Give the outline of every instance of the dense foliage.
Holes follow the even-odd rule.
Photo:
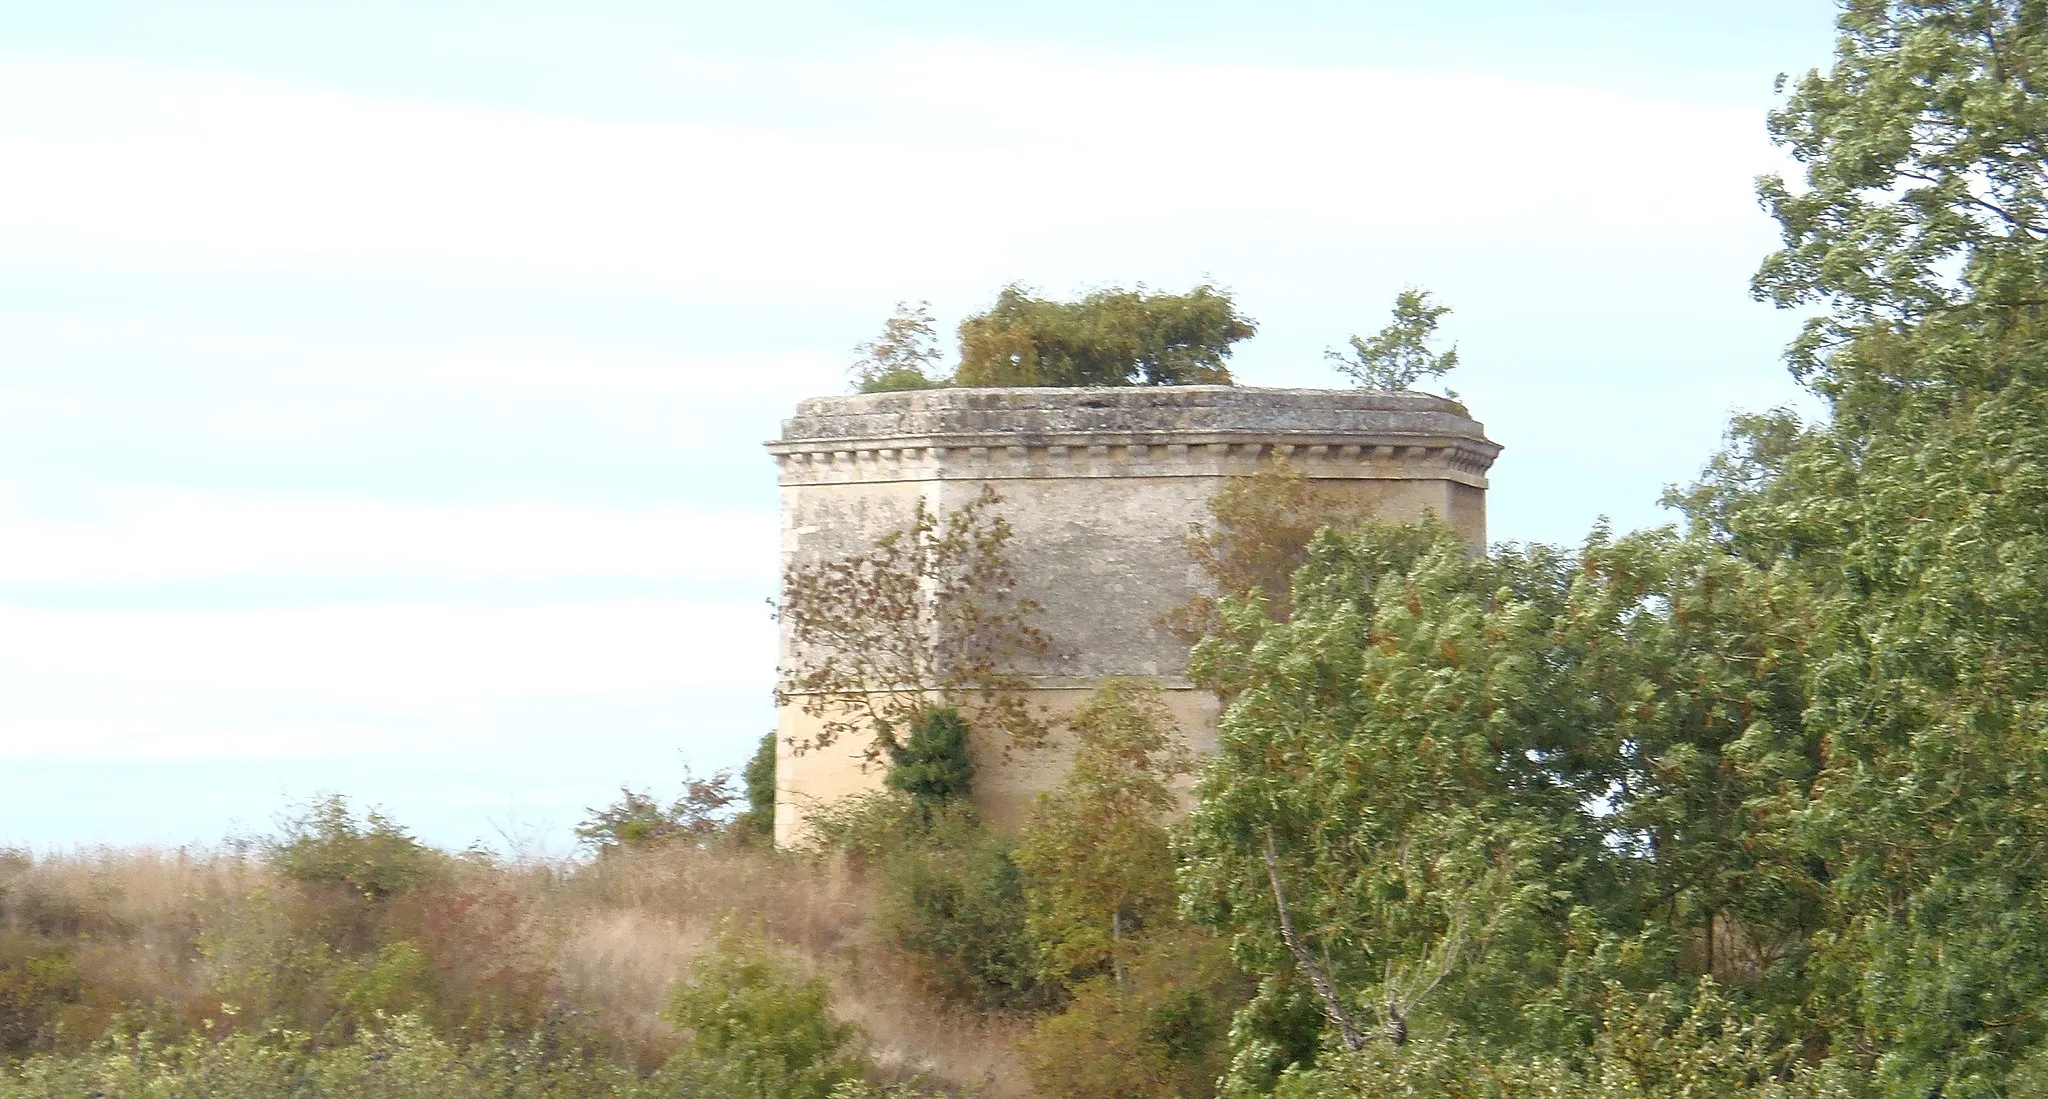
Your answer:
[[[858,346],[852,371],[858,392],[874,393],[948,386],[1097,386],[1231,384],[1227,363],[1233,344],[1255,334],[1256,325],[1239,311],[1228,292],[1206,283],[1179,294],[1108,287],[1070,301],[1037,297],[1016,283],[1005,287],[987,311],[967,317],[958,325],[959,359],[950,374],[941,372],[935,324],[927,303],[901,304],[876,338]]]
[[[951,707],[933,707],[919,714],[906,737],[900,739],[892,735],[884,738],[890,766],[885,778],[886,785],[907,795],[913,812],[925,822],[949,803],[964,802],[972,790],[972,764],[968,749],[968,724],[958,709]]]
[[[1041,797],[1022,830],[1016,858],[1027,874],[1026,920],[1045,975],[1070,993],[1064,1010],[1041,1021],[1024,1047],[1040,1090],[1055,1097],[1145,1099],[1210,1095],[1224,1065],[1228,1022],[1248,983],[1231,963],[1221,939],[1179,920],[1167,823],[1177,804],[1169,782],[1186,772],[1191,761],[1157,692],[1133,683],[1109,680],[1072,715],[1073,760],[1064,782]]]
[[[954,382],[962,385],[1087,386],[1229,384],[1230,376],[1225,364],[1232,344],[1256,333],[1254,323],[1240,314],[1227,293],[1204,283],[1181,295],[1114,288],[1101,290],[1069,302],[1034,297],[1015,284],[1002,290],[991,310],[968,318],[959,325],[961,358]]]
[[[775,734],[772,730],[761,737],[754,754],[742,770],[741,775],[747,807],[738,822],[745,832],[771,838],[774,832],[777,770],[777,744]]]
[[[1793,350],[1793,369],[1830,407],[1818,425],[1779,414],[1743,418],[1701,484],[1673,496],[1687,529],[1471,555],[1439,529],[1377,529],[1320,535],[1291,587],[1292,613],[1277,621],[1263,591],[1228,600],[1197,667],[1231,693],[1222,754],[1204,769],[1183,872],[1189,912],[1233,934],[1238,960],[1263,979],[1260,996],[1239,1018],[1231,1087],[1292,1095],[1670,1095],[1986,1096],[2036,1093],[2048,1062],[2048,882],[2039,863],[2048,830],[2048,357],[2042,345],[2048,157],[2048,8],[2035,2],[1851,2],[1834,70],[1800,80],[1771,129],[1806,168],[1801,183],[1763,182],[1786,242],[1757,275],[1757,292],[1788,306],[1823,307]],[[1299,1041],[1301,1005],[1314,1009],[1318,1042]]]
[[[1031,893],[1028,926],[1042,947],[1048,975],[1068,983],[1103,975],[1123,984],[1142,932],[1171,918],[1174,905],[1173,866],[1165,823],[1174,801],[1167,781],[1186,770],[1185,751],[1175,739],[1171,718],[1152,694],[1124,681],[1108,681],[1068,720],[1075,739],[1071,767],[1062,785],[1040,798],[1024,828],[1017,860],[1041,885]]]

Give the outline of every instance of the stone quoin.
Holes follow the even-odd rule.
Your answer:
[[[1054,714],[1069,710],[1104,677],[1129,677],[1157,683],[1191,748],[1199,753],[1215,746],[1219,701],[1185,678],[1186,647],[1160,626],[1161,615],[1206,589],[1183,544],[1191,525],[1210,521],[1209,502],[1226,481],[1283,459],[1326,495],[1391,522],[1437,514],[1474,547],[1484,546],[1486,474],[1500,449],[1456,401],[1417,392],[1182,386],[1178,387],[942,389],[806,399],[767,448],[779,467],[783,565],[849,558],[910,523],[918,500],[940,515],[971,501],[989,484],[1003,497],[998,510],[1016,532],[1007,549],[1021,595],[1044,606],[1035,623],[1053,643],[1048,655],[1017,668],[1035,702]],[[883,767],[863,763],[866,744],[842,742],[798,753],[790,745],[810,740],[819,722],[792,701],[778,710],[776,842],[785,846],[801,838],[808,814],[840,798],[882,787]],[[1007,753],[976,738],[974,801],[991,821],[1019,822],[1036,793],[1057,783],[1066,770],[1056,751]],[[786,628],[781,643],[784,669],[794,660]]]

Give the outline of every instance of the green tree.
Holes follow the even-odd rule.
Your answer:
[[[882,939],[900,950],[923,986],[946,999],[987,1012],[1016,1012],[1042,1008],[1058,999],[1060,987],[1041,979],[1042,966],[1025,921],[1024,876],[1013,856],[1011,843],[984,826],[969,806],[954,804],[940,806],[929,819],[898,831],[893,843],[883,851],[880,894],[871,918]]]
[[[741,824],[747,832],[767,836],[773,836],[775,816],[777,764],[777,743],[775,733],[771,730],[762,737],[755,752],[741,772],[747,806]]]
[[[1273,621],[1258,590],[1223,603],[1228,629],[1197,648],[1196,667],[1230,666],[1237,691],[1224,719],[1221,753],[1203,768],[1182,877],[1189,912],[1235,934],[1240,963],[1310,992],[1332,1043],[1349,1053],[1459,1033],[1475,1049],[1580,1052],[1600,1027],[1603,982],[1740,980],[1755,988],[1786,977],[1771,966],[1796,954],[1818,915],[1817,886],[1788,832],[1786,784],[1800,782],[1812,760],[1800,721],[1803,622],[1797,599],[1756,567],[1665,533],[1594,539],[1577,554],[1536,547],[1475,559],[1447,527],[1431,525],[1320,534],[1293,586],[1294,614]],[[1258,1031],[1255,1012],[1239,1032],[1245,1072],[1262,1073],[1289,1042]]]
[[[1757,293],[1784,306],[1821,307],[1791,351],[1792,368],[1829,406],[1827,421],[1801,429],[1783,417],[1742,425],[1734,451],[1685,502],[1703,535],[1810,584],[1818,597],[1809,711],[1823,762],[1799,817],[1807,847],[1825,864],[1830,904],[1841,914],[1811,962],[1835,992],[1834,1055],[1874,1074],[1883,1094],[2000,1094],[2048,1036],[2038,1005],[2048,1001],[2048,894],[2034,856],[2048,840],[2048,366],[2040,318],[2048,269],[2043,190],[2048,144],[2048,12],[2035,2],[1847,3],[1833,69],[1802,78],[1770,125],[1804,169],[1797,184],[1767,177],[1761,186],[1785,239],[1756,275]]]
[[[1836,60],[1830,73],[1810,72],[1769,120],[1772,136],[1805,167],[1798,187],[1773,174],[1760,180],[1760,191],[1783,233],[1784,247],[1767,259],[1754,279],[1757,294],[1783,306],[1824,305],[1793,349],[1792,367],[1825,395],[1852,403],[1863,381],[1915,381],[1953,386],[1976,380],[1955,371],[1969,363],[1990,366],[1978,355],[1891,354],[1874,362],[1870,341],[1919,335],[1952,339],[2031,316],[2044,302],[2044,238],[2048,238],[2048,102],[2041,83],[2044,12],[2027,0],[1849,0],[1843,4]]]
[[[1169,782],[1186,771],[1191,761],[1156,690],[1125,681],[1104,682],[1068,721],[1075,739],[1073,762],[1061,786],[1041,796],[1022,830],[1016,858],[1026,872],[1027,922],[1048,978],[1072,988],[1066,1009],[1041,1021],[1023,1047],[1035,1081],[1046,1095],[1091,1099],[1096,1096],[1141,1099],[1208,1096],[1225,1064],[1228,1020],[1248,990],[1219,937],[1177,919],[1173,855],[1165,822],[1177,803]]]
[[[1039,298],[1014,283],[1002,290],[990,310],[967,318],[959,325],[960,359],[953,384],[973,386],[1092,386],[1230,384],[1226,363],[1233,344],[1256,333],[1255,323],[1240,314],[1228,293],[1205,283],[1181,295],[1115,288],[1096,291],[1074,302]]]
[[[1432,303],[1429,292],[1409,287],[1396,295],[1391,322],[1369,338],[1349,337],[1349,352],[1327,349],[1325,355],[1339,371],[1366,388],[1405,391],[1424,378],[1441,378],[1458,365],[1456,346],[1440,352],[1430,346],[1441,318],[1452,311],[1449,307]]]
[[[1328,1043],[1320,1052],[1283,1039],[1263,994],[1239,1019],[1237,1080],[1284,1063],[1281,1094],[1787,1094],[1946,1097],[2029,1093],[2048,1060],[2048,884],[2035,853],[2048,848],[2048,374],[2039,314],[2048,259],[2041,226],[2048,10],[2033,2],[1852,2],[1844,4],[1836,64],[1799,82],[1771,128],[1804,167],[1800,182],[1762,181],[1786,242],[1756,276],[1759,295],[1817,313],[1789,354],[1794,371],[1827,403],[1827,418],[1807,425],[1784,413],[1742,418],[1699,486],[1674,494],[1690,532],[1592,538],[1582,550],[1501,550],[1478,562],[1398,531],[1320,537],[1293,583],[1291,618],[1274,623],[1258,595],[1223,606],[1224,627],[1196,656],[1240,687],[1225,720],[1223,756],[1203,775],[1185,879],[1190,910],[1234,931],[1239,957],[1272,988],[1310,986]]]
[[[942,356],[937,345],[936,325],[926,301],[914,305],[898,301],[895,312],[884,324],[882,332],[875,338],[856,347],[857,359],[851,368],[857,393],[874,393],[933,388],[947,383],[936,371]]]
[[[1189,759],[1157,694],[1127,681],[1113,680],[1103,683],[1067,722],[1075,737],[1073,762],[1061,786],[1040,796],[1020,836],[1017,859],[1030,876],[1027,921],[1053,977],[1067,982],[1104,972],[1121,985],[1143,928],[1173,916],[1173,859],[1164,822],[1175,801],[1167,781],[1188,769]]]

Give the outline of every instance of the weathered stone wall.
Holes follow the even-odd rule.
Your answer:
[[[1226,479],[1283,457],[1326,494],[1396,520],[1437,513],[1476,546],[1485,543],[1485,475],[1499,449],[1453,401],[1419,393],[1190,386],[1106,389],[952,389],[806,399],[768,448],[780,468],[783,562],[822,561],[863,552],[880,536],[908,525],[918,499],[938,513],[961,506],[991,483],[1003,497],[1001,512],[1016,531],[1009,552],[1024,595],[1046,608],[1038,623],[1054,643],[1047,657],[1015,670],[1028,677],[1036,700],[1056,713],[1070,709],[1101,676],[1145,677],[1159,682],[1196,751],[1215,745],[1217,702],[1185,679],[1185,648],[1156,624],[1160,615],[1202,591],[1202,578],[1181,547],[1189,525],[1209,519],[1208,502]],[[793,704],[778,714],[777,843],[795,841],[814,807],[881,785],[880,770],[861,766],[864,745],[841,743],[796,755],[788,745],[810,738],[815,722]],[[1001,745],[977,744],[976,800],[991,819],[1013,823],[1064,771],[1064,761],[1044,752],[1002,759]]]

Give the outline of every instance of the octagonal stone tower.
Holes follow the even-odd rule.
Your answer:
[[[1055,713],[1067,710],[1103,677],[1140,677],[1160,684],[1190,746],[1199,752],[1216,744],[1218,707],[1214,695],[1194,688],[1185,675],[1186,648],[1157,625],[1160,615],[1204,589],[1182,546],[1189,525],[1209,521],[1208,503],[1228,477],[1247,475],[1277,457],[1287,461],[1324,492],[1392,521],[1436,513],[1476,547],[1484,544],[1486,473],[1500,449],[1455,401],[1415,392],[1189,387],[947,389],[806,399],[767,448],[780,468],[783,563],[831,560],[866,551],[882,535],[908,526],[918,500],[937,513],[959,507],[992,484],[1002,496],[1001,512],[1016,531],[1008,552],[1022,591],[1045,607],[1037,622],[1053,643],[1053,655],[1021,669],[1037,701]],[[816,722],[793,703],[778,712],[776,842],[785,846],[800,837],[810,812],[841,797],[881,787],[881,768],[862,765],[864,745],[844,743],[795,755],[789,744],[812,736]],[[1004,758],[1001,745],[976,744],[975,801],[995,822],[1019,822],[1035,794],[1060,780],[1066,765],[1049,751]]]

